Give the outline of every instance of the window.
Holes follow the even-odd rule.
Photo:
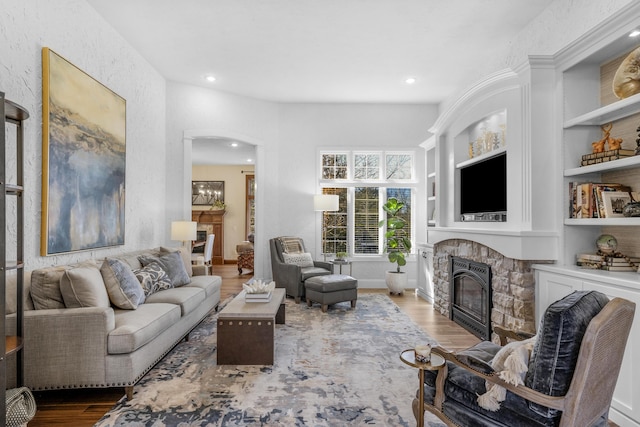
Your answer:
[[[356,153],[354,157],[354,178],[358,180],[378,179],[380,175],[380,154],[360,154]]]
[[[407,234],[412,237],[413,223],[412,225],[413,188],[417,183],[413,181],[414,171],[414,156],[412,152],[395,153],[375,152],[355,152],[351,153],[321,153],[321,176],[320,180],[323,194],[339,194],[339,210],[335,212],[323,212],[322,225],[322,252],[326,254],[341,252],[346,252],[352,255],[373,255],[382,253],[384,249],[384,236],[385,230],[378,227],[378,223],[384,216],[382,206],[388,198],[395,197],[406,205],[400,215],[408,222]]]

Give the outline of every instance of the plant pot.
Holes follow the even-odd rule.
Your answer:
[[[390,271],[386,271],[385,276],[386,284],[388,288],[390,293],[402,294],[408,284],[408,274],[404,272]]]

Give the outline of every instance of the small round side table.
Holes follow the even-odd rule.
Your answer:
[[[404,351],[400,354],[400,358],[405,364],[419,369],[419,409],[420,417],[418,417],[417,424],[418,427],[424,427],[424,370],[438,370],[445,365],[445,359],[441,356],[432,352],[430,362],[419,362],[415,360],[415,353],[414,349],[409,349]]]

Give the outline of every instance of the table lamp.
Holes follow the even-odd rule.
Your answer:
[[[193,221],[173,221],[171,224],[171,240],[177,240],[182,241],[183,246],[187,246],[186,242],[196,240],[197,236],[197,222]]]

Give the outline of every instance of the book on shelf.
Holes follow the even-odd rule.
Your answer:
[[[612,199],[618,204],[622,203],[622,199],[631,199],[631,189],[629,186],[617,183],[591,183],[569,182],[569,194],[570,218],[602,218],[617,217],[622,216],[618,213],[621,208],[612,205]],[[612,194],[602,197],[605,192],[616,192],[616,197],[612,198]]]
[[[629,271],[633,272],[638,271],[638,268],[629,265],[625,266],[615,266],[603,265],[601,269],[603,270],[612,271]]]
[[[581,253],[576,255],[577,260],[592,261],[597,261],[601,262],[605,259],[603,255],[586,253],[585,253]]]
[[[615,150],[608,150],[598,153],[592,153],[586,154],[582,156],[582,160],[590,160],[615,156],[628,157],[635,155],[635,150],[629,149],[617,149]]]
[[[593,269],[601,269],[602,267],[602,262],[594,261],[578,261],[577,260],[576,265],[582,268]]]

